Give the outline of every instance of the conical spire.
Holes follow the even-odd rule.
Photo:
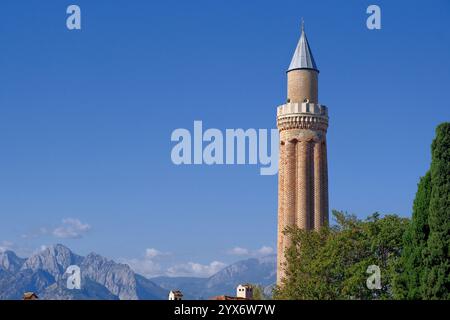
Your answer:
[[[310,48],[304,28],[304,23],[302,20],[302,30],[300,39],[297,46],[289,67],[288,72],[293,70],[300,69],[310,69],[318,71],[315,61]]]

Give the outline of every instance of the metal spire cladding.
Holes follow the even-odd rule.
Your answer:
[[[312,70],[319,71],[317,67],[309,45],[306,34],[304,28],[304,24],[302,20],[302,29],[301,36],[295,51],[289,67],[288,72],[293,70],[304,69],[308,69]]]

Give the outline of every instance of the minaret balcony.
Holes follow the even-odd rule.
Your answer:
[[[299,103],[295,103],[289,102],[283,105],[282,105],[277,108],[277,117],[294,114],[310,114],[319,116],[328,117],[328,110],[326,106],[314,103],[307,102]]]
[[[277,126],[280,132],[284,130],[295,129],[303,129],[316,130],[326,132],[328,125],[328,110],[326,106],[313,103],[306,102],[302,103],[288,103],[277,108]]]

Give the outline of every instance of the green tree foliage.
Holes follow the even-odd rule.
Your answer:
[[[424,299],[450,299],[450,254],[449,250],[450,238],[450,123],[443,123],[436,128],[436,137],[432,144],[431,183],[431,196],[429,206],[429,224],[430,232],[426,248],[424,252],[424,275],[422,279],[422,293]]]
[[[388,215],[382,218],[377,213],[362,221],[341,212],[333,212],[337,225],[325,228],[317,232],[300,230],[294,227],[285,231],[292,238],[292,245],[286,253],[286,276],[281,285],[274,290],[274,298],[282,299],[450,299],[450,123],[443,123],[436,128],[436,137],[432,144],[432,162],[429,172],[420,180],[413,206],[412,222],[394,215]],[[367,288],[366,281],[369,276],[366,272],[369,265],[377,265],[381,270],[381,289],[371,290]]]
[[[400,272],[394,282],[394,297],[402,299],[450,299],[450,255],[449,251],[450,235],[450,123],[444,123],[436,128],[436,137],[432,144],[432,160],[430,170],[420,181],[414,202],[412,221],[404,235],[404,248],[400,262]]]
[[[403,234],[408,224],[408,219],[402,218],[395,215],[388,215],[382,218],[377,213],[362,221],[341,212],[332,211],[338,225],[328,228],[323,228],[318,232],[301,230],[297,228],[291,228],[286,231],[292,238],[292,245],[288,250],[286,254],[288,265],[285,278],[281,286],[276,288],[274,292],[274,297],[279,299],[392,299],[392,283],[398,268],[398,262],[401,252]],[[382,288],[378,290],[371,290],[367,288],[366,282],[369,275],[366,269],[371,265],[376,265],[380,267]]]
[[[253,300],[267,300],[267,298],[264,292],[264,287],[260,285],[252,285],[253,291]]]
[[[397,299],[420,299],[422,295],[422,289],[421,285],[424,274],[423,256],[427,243],[429,237],[430,229],[428,221],[429,213],[429,207],[431,195],[431,174],[429,171],[419,182],[417,191],[413,206],[413,213],[411,222],[404,235],[404,246],[400,263],[399,273],[394,280],[394,297]]]

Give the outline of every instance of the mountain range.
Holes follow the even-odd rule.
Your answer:
[[[213,296],[220,295],[228,295],[232,296],[236,295],[236,287],[240,284],[248,283],[255,284],[262,286],[266,295],[270,296],[272,287],[276,281],[276,255],[271,255],[261,258],[253,258],[239,261],[223,269],[209,278],[175,277],[158,277],[150,279],[163,288],[170,290],[175,288],[180,289],[183,293],[185,299],[207,299]]]
[[[54,245],[26,259],[19,258],[13,251],[7,251],[0,253],[0,299],[21,299],[24,292],[29,291],[36,292],[40,299],[63,300],[97,299],[108,300],[166,299],[167,291],[146,278],[133,272],[128,265],[116,263],[92,252],[84,257],[75,254],[63,245]],[[81,273],[81,290],[71,290],[67,288],[67,279],[70,275],[65,272],[70,265],[79,265]]]
[[[24,292],[32,291],[36,293],[40,299],[57,300],[84,300],[89,299],[112,300],[166,300],[169,290],[178,289],[182,291],[185,299],[205,299],[217,295],[234,295],[236,286],[241,283],[250,283],[262,285],[269,291],[271,286],[275,281],[276,260],[274,255],[262,258],[254,258],[240,261],[227,267],[208,278],[178,277],[160,277],[148,279],[134,272],[127,264],[119,263],[107,259],[95,253],[91,253],[84,257],[76,254],[63,245],[57,244],[32,255],[27,259],[18,257],[13,251],[0,252],[0,300],[9,299],[21,299]],[[67,268],[72,265],[80,266],[81,278],[81,290],[71,290],[67,288]]]

